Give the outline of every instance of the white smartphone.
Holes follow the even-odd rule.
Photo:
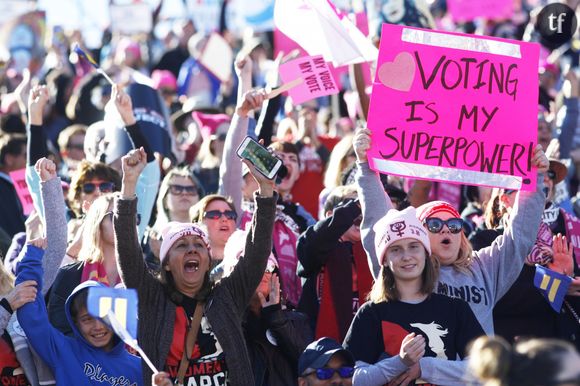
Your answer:
[[[246,137],[238,148],[236,153],[241,158],[246,159],[252,163],[260,173],[269,179],[273,179],[276,175],[282,164],[281,160],[273,155],[268,150],[253,139],[250,136]]]

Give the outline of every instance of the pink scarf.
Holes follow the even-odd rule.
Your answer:
[[[302,286],[301,281],[297,274],[297,270],[298,260],[296,247],[299,234],[297,225],[291,218],[278,209],[276,215],[273,233],[273,244],[274,250],[279,267],[282,290],[288,303],[295,307],[298,305],[302,290]],[[245,229],[247,224],[251,223],[253,205],[245,208],[240,225],[240,229]]]

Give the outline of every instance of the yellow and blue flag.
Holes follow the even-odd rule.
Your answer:
[[[82,57],[88,61],[95,69],[99,69],[99,66],[95,60],[90,55],[80,48],[80,46],[76,45],[75,46],[73,49],[74,52],[81,57]]]
[[[540,265],[536,264],[536,270],[534,278],[534,284],[540,291],[555,311],[559,313],[561,309],[564,298],[572,281],[570,277],[552,270]]]

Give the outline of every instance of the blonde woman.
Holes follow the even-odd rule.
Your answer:
[[[58,329],[68,335],[72,334],[72,329],[68,322],[64,309],[66,300],[76,286],[81,283],[88,280],[94,280],[113,287],[121,282],[117,269],[115,256],[113,226],[112,227],[113,194],[105,194],[95,200],[87,213],[84,223],[82,238],[82,246],[77,261],[61,268],[56,278],[49,299],[48,307],[50,322]]]

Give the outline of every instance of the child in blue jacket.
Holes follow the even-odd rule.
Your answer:
[[[68,320],[74,332],[74,337],[67,337],[50,324],[44,300],[41,295],[42,281],[42,259],[45,251],[34,241],[25,246],[25,256],[19,266],[16,284],[28,280],[35,280],[38,286],[36,299],[18,309],[17,314],[18,320],[31,345],[51,369],[59,386],[76,385],[98,385],[135,386],[143,384],[141,367],[139,358],[130,354],[125,350],[124,343],[100,320],[92,317],[87,311],[88,288],[103,285],[94,281],[86,281],[76,287],[66,301],[65,309]]]

